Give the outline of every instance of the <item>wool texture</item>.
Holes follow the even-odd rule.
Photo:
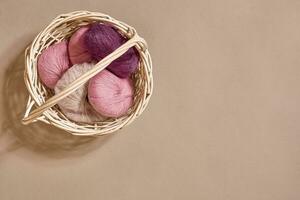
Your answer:
[[[134,93],[133,84],[130,78],[126,78],[122,79],[116,76],[108,70],[103,70],[91,79],[88,86],[88,97],[89,101],[95,110],[103,116],[116,118],[125,115],[128,111],[128,109],[132,106],[133,102],[133,97]]]
[[[89,26],[91,27],[86,31],[85,36],[85,44],[88,51],[91,56],[97,61],[99,61],[111,53],[127,41],[128,40],[124,37],[116,30],[112,27],[105,24],[95,23]],[[107,69],[116,75],[121,78],[126,78],[130,76],[137,68],[139,64],[139,56],[137,50],[133,47],[126,52],[121,56],[112,62],[106,69]]]
[[[86,62],[91,62],[92,60],[92,58],[86,47],[85,42],[85,35],[88,30],[89,30],[89,26],[84,26],[79,29],[71,36],[68,47],[69,52],[70,60],[72,64],[80,64]]]
[[[89,103],[87,97],[87,87],[88,83],[86,83],[65,98],[58,102],[58,105],[63,113],[71,120],[78,122],[91,123],[99,121],[103,121],[105,119],[98,113],[97,113]],[[55,89],[55,93],[57,94],[74,81],[81,75],[90,70],[95,64],[89,63],[84,63],[82,64],[77,64],[73,66],[68,70],[66,72],[57,83]]]
[[[68,46],[67,41],[64,41],[60,42],[50,46],[44,50],[42,52],[38,59],[38,73],[41,80],[46,86],[52,89],[54,88],[57,82],[68,68],[69,68],[70,64],[68,54]]]

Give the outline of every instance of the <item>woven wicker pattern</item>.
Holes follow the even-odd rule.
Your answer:
[[[107,15],[95,12],[80,11],[70,13],[61,15],[57,17],[41,32],[37,36],[33,41],[30,47],[28,47],[25,53],[25,71],[24,75],[25,83],[30,95],[28,101],[25,114],[22,121],[25,125],[37,121],[42,121],[67,131],[75,135],[80,135],[84,136],[93,135],[102,135],[114,132],[129,124],[143,112],[149,101],[153,88],[152,65],[150,54],[147,49],[147,45],[144,39],[139,36],[134,28]],[[84,124],[75,122],[67,119],[56,104],[57,102],[71,93],[95,75],[128,50],[131,46],[135,46],[139,53],[141,59],[138,70],[132,76],[135,87],[134,105],[129,111],[127,115],[117,119],[111,119],[93,124]],[[69,38],[74,32],[82,26],[89,24],[94,22],[98,22],[110,24],[119,30],[123,35],[129,39],[127,42],[96,64],[94,68],[81,76],[62,91],[61,93],[54,95],[52,91],[43,86],[38,76],[37,67],[37,59],[43,50],[52,44]]]

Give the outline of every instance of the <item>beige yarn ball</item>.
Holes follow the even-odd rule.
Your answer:
[[[89,103],[87,96],[87,90],[88,82],[82,86],[72,93],[65,98],[58,102],[58,106],[68,119],[78,122],[87,123],[91,123],[101,121],[103,121],[105,118],[95,111]],[[60,92],[71,83],[77,79],[81,75],[90,70],[95,64],[89,63],[84,63],[82,64],[78,64],[74,65],[65,72],[61,78],[57,83],[54,89],[56,94]]]

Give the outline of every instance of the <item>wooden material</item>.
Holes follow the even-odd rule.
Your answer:
[[[94,12],[80,11],[70,13],[61,15],[54,19],[34,40],[31,45],[25,52],[25,74],[24,72],[25,83],[30,95],[28,101],[25,114],[22,123],[26,125],[36,121],[41,121],[48,123],[65,130],[75,135],[102,135],[114,132],[129,124],[143,112],[147,105],[153,89],[152,64],[150,55],[147,49],[147,45],[144,39],[139,36],[134,28],[124,23],[114,19],[107,15]],[[72,121],[66,118],[56,105],[58,101],[64,98],[73,92],[91,78],[104,69],[113,61],[123,54],[134,45],[139,53],[141,58],[140,65],[136,73],[132,77],[134,82],[135,88],[134,106],[130,110],[127,115],[117,119],[111,119],[93,124],[83,124]],[[38,57],[43,50],[52,44],[68,38],[80,27],[96,21],[109,24],[118,29],[124,36],[128,38],[128,41],[95,65],[95,67],[81,76],[68,86],[60,93],[55,95],[40,82],[37,71],[37,61]]]

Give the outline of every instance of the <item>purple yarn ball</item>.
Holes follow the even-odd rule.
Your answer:
[[[86,32],[85,39],[86,46],[88,51],[95,60],[99,61],[111,53],[116,49],[126,42],[126,38],[125,38],[116,30],[112,27],[108,25],[97,23],[95,23],[90,26],[90,29]],[[132,47],[120,57],[112,62],[106,69],[107,69],[116,75],[121,78],[126,78],[130,76],[137,68],[139,64],[139,57],[138,53],[134,47]]]

